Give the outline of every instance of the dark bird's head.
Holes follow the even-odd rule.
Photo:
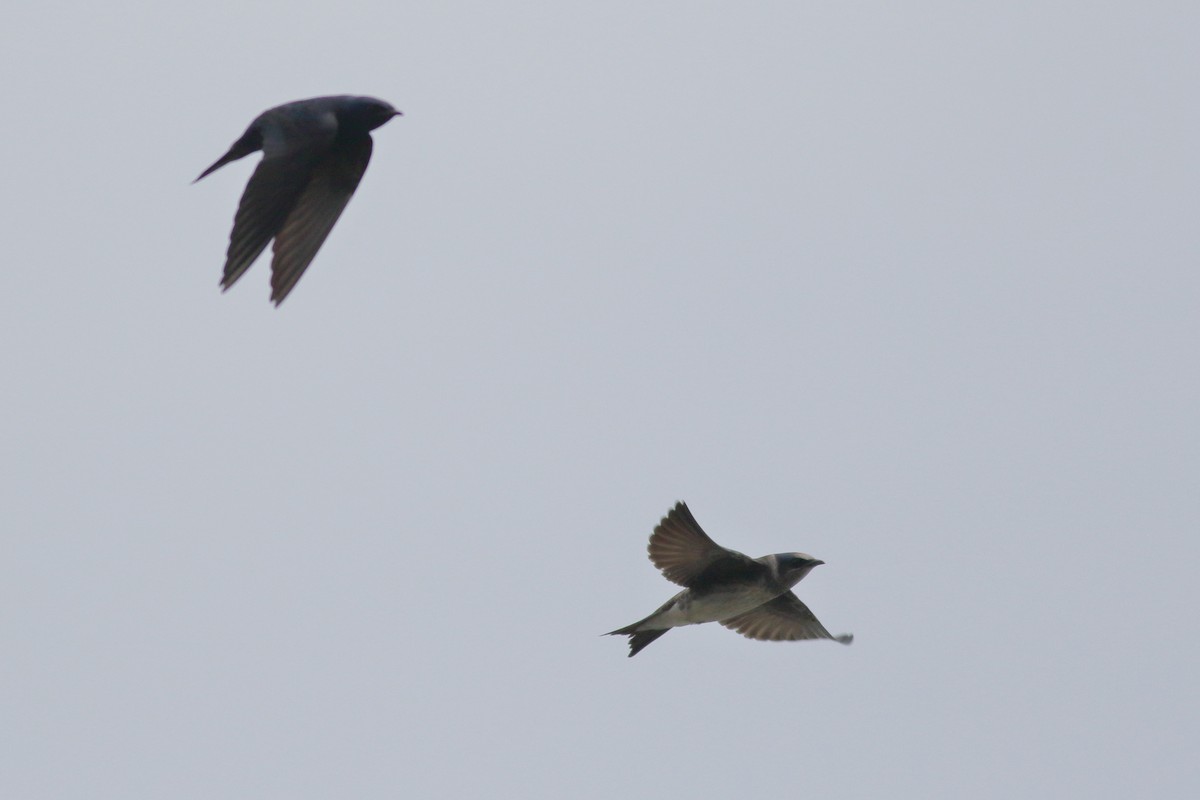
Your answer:
[[[764,557],[761,561],[770,568],[781,585],[790,588],[800,581],[816,566],[826,563],[805,553],[782,553]]]
[[[362,96],[345,96],[338,99],[342,101],[337,111],[339,124],[349,126],[366,131],[371,131],[383,125],[394,117],[401,116],[401,112],[385,101],[370,97]]]

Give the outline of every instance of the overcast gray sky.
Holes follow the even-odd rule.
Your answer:
[[[3,367],[0,797],[43,798],[619,797],[1060,798],[1188,797],[1197,794],[1200,424],[1198,239],[1200,10],[1194,3],[439,2],[49,4],[17,1],[0,27],[5,288],[0,303]],[[223,295],[217,290],[232,215],[257,155],[189,185],[267,106],[333,92],[378,95],[406,113],[376,133],[373,163],[340,223],[284,306],[270,306],[266,262]],[[854,632],[856,643],[759,643],[712,625],[675,630],[631,661],[624,639],[598,635],[648,614],[674,592],[645,557],[648,533],[680,498],[718,542],[755,556],[798,549],[826,560],[796,590],[832,632]]]

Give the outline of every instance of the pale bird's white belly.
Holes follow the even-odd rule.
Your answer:
[[[672,627],[718,621],[733,617],[749,611],[773,599],[774,595],[764,590],[742,591],[706,595],[696,599],[688,592],[680,593],[671,607],[655,616],[653,623],[665,627]]]

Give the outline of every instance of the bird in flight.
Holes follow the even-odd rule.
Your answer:
[[[344,95],[313,98],[280,105],[261,113],[223,156],[205,170],[193,183],[231,162],[262,149],[263,155],[242,195],[232,229],[221,285],[223,292],[234,284],[274,239],[272,264],[271,299],[277,307],[289,294],[322,245],[356,189],[369,163],[373,145],[370,132],[401,113],[388,103],[374,98]]]
[[[781,641],[812,639],[831,639],[846,645],[853,641],[852,634],[832,635],[790,589],[823,561],[802,553],[780,553],[755,559],[716,544],[698,524],[685,503],[679,502],[655,528],[648,545],[649,558],[667,579],[685,588],[648,617],[605,635],[629,635],[630,658],[674,627],[714,621],[751,639]]]

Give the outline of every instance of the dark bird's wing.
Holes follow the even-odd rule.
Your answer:
[[[650,559],[669,581],[689,587],[701,576],[716,578],[737,573],[758,574],[766,568],[743,554],[723,547],[714,542],[699,526],[685,503],[679,502],[658,525],[651,536],[648,549]]]
[[[225,290],[234,284],[281,230],[312,178],[315,170],[336,140],[337,121],[333,113],[305,113],[306,109],[285,106],[265,113],[256,122],[262,137],[263,158],[256,168],[241,198],[232,231],[221,286]]]
[[[793,592],[789,591],[748,612],[732,618],[719,621],[721,625],[737,632],[750,639],[773,641],[789,641],[809,639],[831,639],[847,645],[853,640],[853,636],[848,634],[832,636],[807,607]]]
[[[282,227],[311,177],[313,158],[291,156],[278,158],[264,158],[256,168],[241,199],[230,238],[221,286],[223,290],[233,285],[259,256]]]
[[[283,301],[314,258],[355,191],[368,165],[372,151],[372,140],[368,133],[339,141],[323,155],[312,170],[310,179],[292,208],[276,237],[273,248],[272,277],[272,301],[277,305]]]

